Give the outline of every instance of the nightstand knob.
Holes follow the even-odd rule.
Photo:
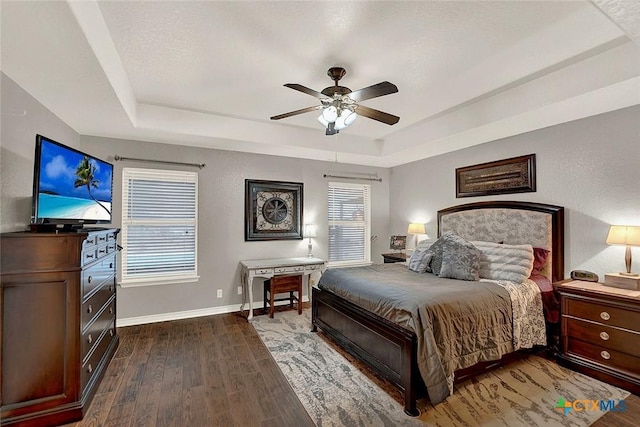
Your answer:
[[[605,340],[609,340],[609,334],[603,331],[602,333],[601,331],[599,335],[601,339],[607,341]]]
[[[610,353],[607,352],[607,351],[603,351],[600,353],[602,358],[606,360],[610,359],[611,357]]]
[[[605,320],[609,320],[610,318],[610,314],[606,312],[601,312],[600,315],[601,319]]]

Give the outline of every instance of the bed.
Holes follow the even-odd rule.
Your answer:
[[[312,322],[314,332],[319,328],[339,345],[399,388],[403,394],[405,413],[417,417],[416,399],[428,393],[433,404],[441,401],[452,389],[454,380],[460,382],[515,358],[524,351],[513,340],[521,334],[514,318],[506,318],[507,306],[516,310],[509,283],[481,279],[475,282],[439,278],[429,273],[411,275],[406,266],[398,264],[385,264],[362,268],[329,269],[312,292]],[[437,211],[438,237],[454,234],[474,243],[492,242],[506,246],[527,245],[545,250],[546,258],[535,275],[531,275],[538,292],[545,308],[541,317],[547,329],[547,340],[551,336],[558,321],[551,282],[564,279],[564,209],[559,206],[526,202],[497,201],[465,204]],[[464,345],[478,346],[477,351],[461,351],[459,343],[448,344],[456,334],[472,329],[474,325],[465,326],[465,322],[475,322],[466,311],[482,313],[493,322],[484,336]],[[429,281],[430,294],[422,297],[418,288],[425,288],[421,281]],[[434,302],[435,308],[425,309],[421,298]],[[454,312],[445,315],[442,306],[453,307]],[[526,329],[528,322],[525,318],[521,325]],[[522,335],[525,341],[528,334],[524,331]]]

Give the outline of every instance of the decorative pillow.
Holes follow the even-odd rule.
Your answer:
[[[530,276],[533,269],[534,255],[532,245],[511,245],[476,241],[472,243],[481,251],[480,264],[480,277],[495,280],[507,280],[518,284],[523,282]]]
[[[439,276],[445,278],[449,278],[472,281],[479,281],[479,272],[481,251],[470,244],[468,245],[451,244],[444,246],[441,268]]]
[[[416,249],[427,249],[431,247],[431,245],[437,240],[429,239],[424,239],[417,243]]]
[[[532,274],[540,274],[544,268],[548,258],[550,251],[546,249],[537,247],[533,247],[533,253],[534,257]]]
[[[429,250],[433,255],[430,263],[426,270],[427,272],[431,272],[436,275],[440,275],[441,265],[442,267],[443,249],[446,246],[459,246],[474,247],[471,243],[451,231],[446,231],[441,236],[441,237],[432,244]]]
[[[410,258],[408,262],[408,268],[413,271],[420,273],[424,273],[427,267],[431,260],[432,256],[428,251],[428,248],[423,248],[421,249],[415,249]]]

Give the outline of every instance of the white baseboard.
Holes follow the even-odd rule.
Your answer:
[[[232,305],[213,307],[186,311],[156,314],[152,315],[141,316],[116,319],[116,327],[122,327],[145,324],[167,321],[185,319],[206,316],[221,314],[231,313],[240,311],[240,305],[236,303]],[[263,308],[263,301],[254,301],[254,308]],[[287,305],[288,301],[280,301],[275,305]],[[308,296],[303,296],[303,302],[309,302]],[[248,304],[246,304],[244,309],[248,311]]]

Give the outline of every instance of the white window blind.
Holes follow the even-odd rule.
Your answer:
[[[328,237],[328,261],[331,266],[341,266],[362,265],[370,262],[370,186],[362,184],[342,183],[330,182],[328,190],[328,222],[329,226]]]
[[[197,280],[197,221],[198,175],[192,172],[129,168],[123,168],[122,237],[123,246],[122,259],[121,284],[126,287],[153,284],[177,283]]]

